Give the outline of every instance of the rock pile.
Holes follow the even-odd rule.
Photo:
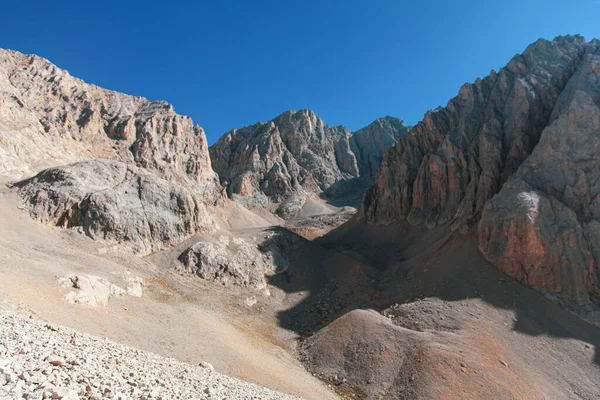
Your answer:
[[[198,366],[188,364],[89,335],[81,333],[65,327],[52,325],[8,311],[0,310],[0,398],[53,399],[75,400],[83,398],[90,399],[249,399],[294,399],[295,397],[276,392],[219,374],[207,363],[203,362]]]

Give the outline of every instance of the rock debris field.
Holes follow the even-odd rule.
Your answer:
[[[0,399],[204,399],[297,399],[292,396],[279,393],[217,373],[209,363],[193,365],[116,343],[109,340],[78,332],[66,327],[51,325],[39,320],[9,311],[0,310]]]

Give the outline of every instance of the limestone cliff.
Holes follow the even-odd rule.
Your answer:
[[[176,114],[172,106],[164,101],[152,101],[107,90],[86,83],[42,58],[0,48],[0,175],[12,180],[38,174],[15,185],[33,217],[45,223],[78,230],[95,239],[105,239],[125,244],[138,254],[146,254],[178,243],[197,232],[212,232],[215,228],[214,217],[207,207],[218,203],[222,198],[218,177],[212,170],[205,133],[190,118]]]
[[[14,178],[31,175],[46,167],[99,158],[106,158],[133,163],[137,166],[153,170],[159,176],[169,180],[186,179],[202,187],[208,202],[215,202],[219,192],[217,179],[211,167],[207,141],[203,130],[188,117],[176,114],[172,106],[164,101],[153,101],[100,88],[86,83],[38,56],[0,49],[0,174]]]

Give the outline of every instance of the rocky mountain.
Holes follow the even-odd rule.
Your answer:
[[[600,323],[600,186],[597,174],[600,169],[600,42],[572,36],[534,43],[497,72],[466,86],[444,107],[431,112],[411,131],[399,120],[387,116],[354,133],[342,127],[329,127],[309,110],[289,111],[273,120],[229,132],[209,150],[203,130],[175,112],[169,104],[121,94],[86,84],[41,58],[0,50],[0,183],[0,306],[27,314],[6,321],[47,320],[36,324],[54,344],[63,331],[72,339],[57,347],[63,358],[50,362],[27,340],[13,341],[20,351],[0,350],[9,367],[0,370],[0,392],[13,399],[28,391],[39,397],[68,396],[70,373],[95,363],[123,375],[123,386],[85,380],[79,391],[115,398],[123,390],[156,398],[174,393],[157,377],[152,365],[123,370],[123,357],[86,344],[85,337],[58,325],[63,324],[191,363],[172,370],[195,375],[186,391],[193,397],[262,396],[266,391],[247,390],[219,376],[192,368],[197,364],[304,398],[419,399],[543,398],[592,399],[599,395],[600,328],[585,321]],[[372,184],[357,215],[326,204],[329,199],[343,204]],[[0,343],[32,333],[20,322],[0,331]],[[38,361],[66,379],[52,380],[29,366]],[[235,201],[260,207],[249,209],[226,198],[222,186]],[[289,220],[283,224],[270,210]]]
[[[11,179],[28,176],[44,168],[52,167],[16,185],[33,217],[45,223],[77,229],[91,237],[124,243],[137,253],[145,254],[173,245],[198,232],[213,232],[216,228],[214,217],[206,208],[219,202],[222,197],[217,175],[212,170],[205,133],[190,118],[176,114],[172,106],[164,101],[152,101],[107,90],[86,83],[42,58],[7,50],[0,50],[0,174]]]
[[[229,195],[241,201],[253,203],[280,203],[293,196],[319,195],[331,198],[347,196],[351,190],[362,192],[376,174],[383,152],[408,130],[400,119],[389,117],[382,118],[353,134],[344,127],[329,127],[310,110],[288,111],[268,122],[257,124],[228,132],[209,148],[213,167],[218,174]],[[303,204],[303,200],[295,200],[296,209]]]
[[[445,108],[427,113],[420,123],[386,152],[376,184],[366,197],[361,213],[369,224],[383,225],[400,223],[429,228],[441,226],[477,234],[481,252],[488,261],[509,275],[547,294],[567,297],[581,302],[592,301],[600,305],[600,188],[599,184],[600,162],[597,155],[600,148],[600,41],[587,42],[580,36],[566,36],[550,41],[540,40],[528,47],[523,54],[515,56],[505,67],[472,84],[465,84]]]
[[[217,177],[212,169],[204,131],[188,117],[176,114],[172,106],[164,101],[153,101],[100,88],[86,83],[38,56],[0,49],[0,174],[15,178],[30,175],[45,167],[98,158],[114,159],[148,169],[162,178],[174,181],[184,179],[194,183],[202,191],[206,201],[214,203],[219,195]]]

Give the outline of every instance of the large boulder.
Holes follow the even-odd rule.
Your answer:
[[[294,233],[282,228],[267,231],[252,240],[224,235],[202,237],[178,256],[179,265],[177,269],[182,272],[191,273],[205,279],[227,286],[231,285],[248,286],[260,289],[266,287],[266,277],[286,270],[295,253],[306,243],[305,239]]]
[[[47,169],[32,178],[20,182],[15,185],[20,196],[24,199],[31,216],[47,224],[80,230],[92,239],[102,239],[122,243],[138,254],[144,255],[177,244],[197,232],[212,232],[216,229],[214,219],[193,189],[194,185],[180,185],[160,178],[144,169],[111,160],[93,160]]]
[[[251,286],[257,288],[262,288],[266,286],[265,279],[265,274],[273,272],[272,265],[268,263],[265,256],[258,249],[256,245],[239,238],[232,238],[223,235],[215,239],[202,239],[184,251],[178,258],[181,263],[181,271],[193,273],[204,279],[220,283],[226,286],[234,284],[244,286]]]

